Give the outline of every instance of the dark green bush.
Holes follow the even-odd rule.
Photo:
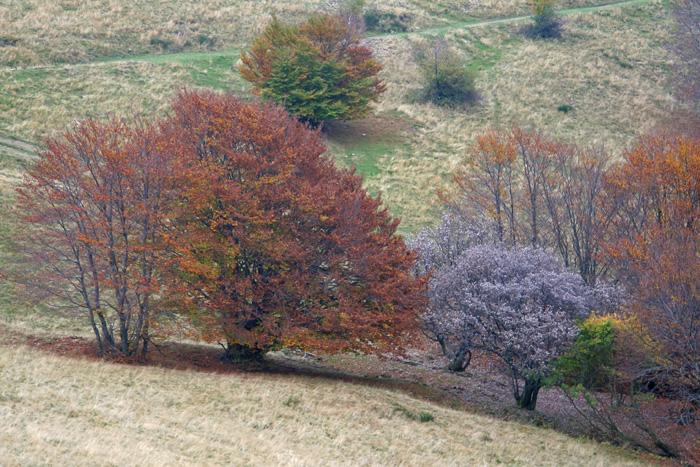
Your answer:
[[[526,35],[533,38],[557,38],[561,36],[562,23],[560,18],[555,12],[554,8],[555,0],[530,0],[533,13],[533,23],[526,26],[524,29]]]
[[[375,9],[369,9],[364,14],[364,20],[366,29],[370,31],[389,33],[387,32],[407,32],[411,18],[409,14],[405,13],[397,14],[389,12],[381,12]]]
[[[476,98],[475,85],[475,76],[473,72],[467,69],[460,57],[453,51],[445,41],[439,40],[422,51],[419,62],[424,82],[423,98],[438,105],[457,106],[471,102]]]
[[[573,106],[572,106],[568,104],[562,104],[564,105],[561,105],[556,109],[560,112],[567,113],[573,110]]]

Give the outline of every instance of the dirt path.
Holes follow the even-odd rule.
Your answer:
[[[423,29],[419,33],[440,33],[451,30],[460,29],[467,29],[486,26],[508,23],[518,22],[530,19],[534,16],[531,15],[516,16],[482,21],[456,23],[449,25]],[[629,6],[643,5],[651,2],[653,0],[625,0],[616,2],[594,6],[557,10],[557,14],[562,15],[568,15],[578,13],[583,13],[599,11],[614,8]],[[394,34],[391,36],[403,36],[412,33],[401,33],[399,34]],[[383,36],[374,36],[378,38]]]

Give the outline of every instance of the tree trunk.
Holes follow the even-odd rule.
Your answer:
[[[471,357],[471,351],[464,351],[460,350],[453,355],[447,367],[448,370],[454,372],[464,372],[470,363]]]
[[[101,335],[95,321],[94,316],[94,311],[91,309],[89,309],[88,314],[90,323],[92,328],[95,335],[98,348],[98,356],[103,359],[104,356],[104,348]]]
[[[519,407],[528,410],[535,410],[538,393],[541,387],[541,382],[540,378],[526,378],[522,393],[516,396],[516,400]]]

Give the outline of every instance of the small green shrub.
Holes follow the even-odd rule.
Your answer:
[[[558,359],[555,365],[555,376],[563,386],[571,387],[580,386],[588,390],[599,389],[608,386],[614,373],[616,346],[617,327],[613,318],[594,315],[579,324],[580,332],[572,348]]]
[[[366,29],[370,31],[387,33],[390,32],[407,32],[412,17],[406,13],[397,14],[389,12],[381,12],[375,9],[369,9],[363,14]]]
[[[172,44],[171,41],[157,37],[152,37],[150,40],[150,45],[157,46],[163,49],[164,50],[168,49]]]
[[[561,105],[556,109],[560,112],[567,113],[573,110],[573,106],[572,106],[568,104],[564,104],[562,105]]]
[[[301,402],[301,398],[298,397],[293,395],[290,395],[287,399],[283,401],[283,405],[287,406],[288,407],[292,407],[297,405]]]
[[[5,36],[0,36],[0,47],[13,46],[17,45],[18,41],[20,40],[13,37]]]
[[[208,46],[206,47],[211,47],[215,44],[216,40],[217,39],[207,36],[209,35],[204,34],[200,34],[197,38],[197,42],[201,45]]]
[[[475,85],[475,76],[473,72],[467,69],[461,59],[444,40],[437,40],[421,52],[419,62],[424,82],[423,98],[438,105],[451,106],[457,106],[471,102],[476,98]]]
[[[435,419],[434,415],[428,412],[422,411],[417,414],[414,413],[405,407],[397,403],[394,403],[394,407],[395,411],[402,413],[407,419],[421,422],[422,423],[430,422]]]

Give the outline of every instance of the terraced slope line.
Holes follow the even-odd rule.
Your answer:
[[[35,152],[39,149],[35,146],[21,141],[0,137],[0,152],[4,152],[16,156],[29,159],[34,159],[38,158]]]

